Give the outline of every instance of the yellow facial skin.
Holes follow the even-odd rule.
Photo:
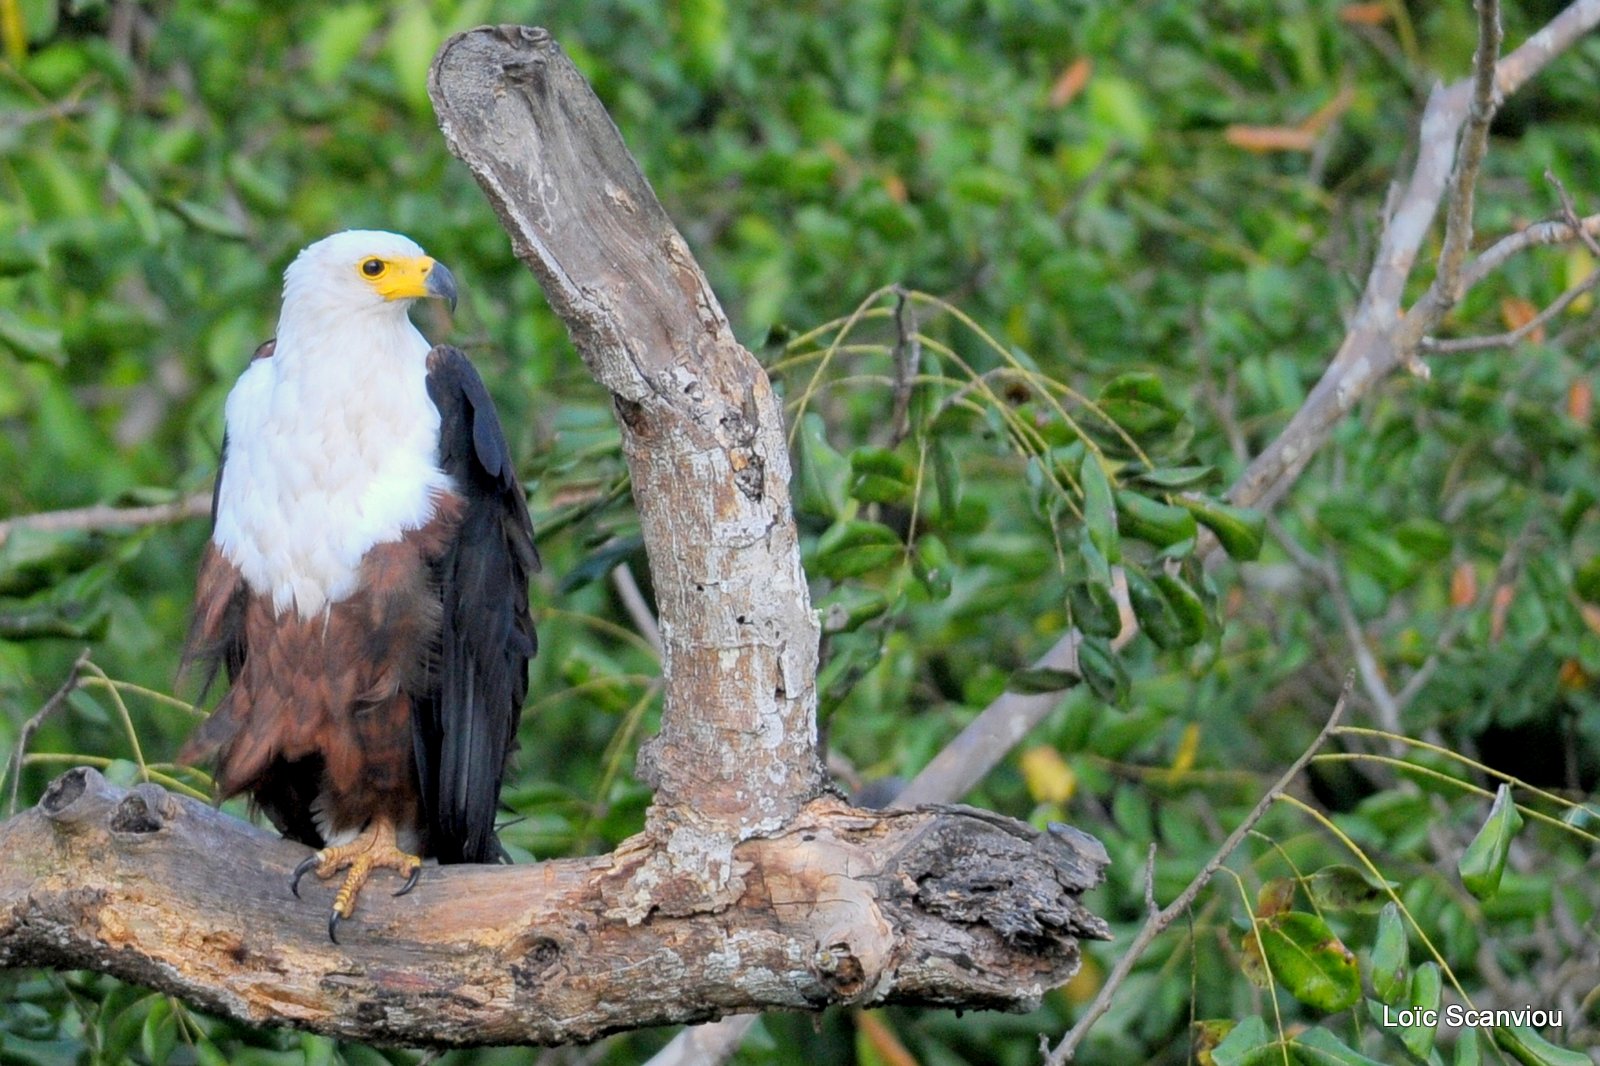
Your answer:
[[[385,300],[396,300],[434,297],[445,299],[454,310],[457,292],[453,276],[448,269],[429,256],[411,257],[389,257],[369,256],[358,261],[353,269]]]

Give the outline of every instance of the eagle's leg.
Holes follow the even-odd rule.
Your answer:
[[[329,938],[337,944],[336,932],[339,922],[351,917],[358,895],[375,869],[389,868],[406,875],[407,881],[394,895],[403,895],[414,887],[420,874],[422,859],[399,848],[394,823],[377,817],[360,835],[348,844],[325,848],[308,857],[294,870],[290,888],[298,898],[298,884],[304,873],[313,872],[321,879],[327,879],[348,867],[348,872],[335,897],[328,924]]]

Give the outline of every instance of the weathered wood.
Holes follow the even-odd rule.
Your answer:
[[[1080,906],[1078,896],[1098,881],[1105,856],[1095,843],[1069,830],[1042,834],[1012,820],[964,807],[864,813],[825,796],[805,807],[779,834],[741,843],[732,854],[747,890],[717,914],[669,897],[643,922],[632,924],[616,915],[606,895],[648,859],[648,838],[635,838],[610,856],[515,867],[429,867],[414,893],[390,899],[375,880],[338,946],[325,933],[329,885],[305,883],[301,901],[288,892],[289,873],[307,849],[152,784],[123,791],[82,767],[57,778],[37,807],[0,825],[0,965],[98,969],[252,1023],[296,1026],[369,1042],[410,1045],[586,1042],[616,1029],[704,1019],[766,1007],[813,1009],[835,1002],[912,1003],[1027,1010],[1077,968],[1079,937],[1105,936],[1106,926]]]

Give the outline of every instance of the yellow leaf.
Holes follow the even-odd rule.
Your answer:
[[[1054,748],[1047,746],[1038,746],[1025,751],[1020,758],[1020,768],[1030,795],[1036,802],[1062,804],[1069,802],[1076,790],[1076,775],[1070,766]]]
[[[1588,248],[1580,244],[1569,247],[1565,260],[1565,288],[1572,288],[1588,276],[1595,268],[1594,258]],[[1584,315],[1589,313],[1593,306],[1592,290],[1577,297],[1568,306],[1566,311],[1567,315]]]
[[[1538,308],[1530,301],[1522,297],[1510,296],[1502,299],[1500,306],[1502,319],[1508,330],[1517,330],[1526,325],[1538,315]],[[1539,327],[1533,330],[1526,338],[1534,343],[1541,343],[1545,338],[1543,327]]]
[[[1104,974],[1100,965],[1092,955],[1086,954],[1080,957],[1080,966],[1077,972],[1060,990],[1061,996],[1069,1006],[1080,1007],[1091,1002],[1099,992],[1104,980]]]
[[[1199,723],[1190,723],[1183,730],[1171,767],[1174,773],[1180,775],[1186,773],[1194,767],[1200,736]]]

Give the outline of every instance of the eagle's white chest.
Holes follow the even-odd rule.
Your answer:
[[[355,591],[361,560],[369,549],[425,525],[449,479],[436,465],[440,415],[426,393],[426,342],[403,316],[393,323],[314,332],[281,329],[275,354],[252,363],[231,391],[225,408],[228,442],[213,539],[254,592],[270,594],[278,613],[293,609],[306,619]]]

